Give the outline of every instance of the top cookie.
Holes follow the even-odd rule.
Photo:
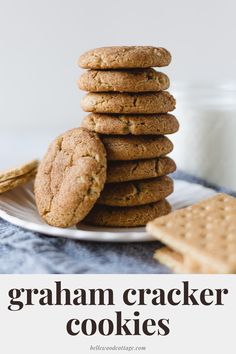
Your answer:
[[[79,66],[86,69],[108,69],[131,68],[140,68],[157,67],[161,67],[169,65],[171,61],[171,55],[166,49],[158,47],[146,46],[116,46],[112,47],[103,47],[90,50],[80,56],[79,61]]]
[[[91,209],[100,195],[104,185],[106,177],[106,156],[105,149],[97,134],[89,131],[83,128],[77,128],[66,132],[58,137],[50,146],[39,167],[35,182],[35,196],[36,202],[39,212],[42,217],[48,224],[59,227],[67,227],[75,225],[85,217]]]

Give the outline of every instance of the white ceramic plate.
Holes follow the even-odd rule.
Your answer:
[[[49,226],[39,217],[34,200],[33,187],[32,183],[28,184],[0,195],[0,217],[10,222],[15,225],[22,227],[26,229],[44,234],[53,236],[70,238],[80,240],[94,241],[131,242],[137,242],[152,241],[153,237],[147,234],[144,227],[130,228],[118,228],[96,227],[80,224],[76,227],[63,229]],[[172,205],[174,210],[190,205],[215,194],[216,192],[200,185],[191,183],[184,181],[177,180],[175,183],[175,191],[168,199]]]

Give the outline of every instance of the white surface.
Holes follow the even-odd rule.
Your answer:
[[[132,228],[116,228],[94,227],[80,224],[75,228],[69,228],[65,229],[52,227],[44,223],[39,216],[35,206],[34,197],[32,190],[32,183],[15,189],[0,195],[0,217],[14,224],[29,230],[34,231],[53,236],[63,237],[81,240],[97,241],[128,242],[149,241],[153,240],[152,236],[147,234],[144,227]],[[168,199],[175,210],[192,204],[211,196],[217,192],[199,185],[190,183],[183,181],[175,181],[175,192]]]

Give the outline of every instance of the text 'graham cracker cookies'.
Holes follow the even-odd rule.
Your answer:
[[[174,212],[166,216],[153,220],[147,224],[147,231],[167,246],[157,250],[155,253],[154,258],[170,267],[177,272],[184,273],[236,273],[236,198],[223,194],[219,194],[213,197],[194,205]]]

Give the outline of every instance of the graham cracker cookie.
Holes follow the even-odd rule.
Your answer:
[[[57,138],[53,141],[48,150],[39,167],[35,182],[35,196],[37,207],[42,218],[50,225],[60,227],[67,227],[75,225],[85,217],[91,209],[99,197],[104,185],[106,177],[106,153],[103,145],[96,133],[91,132],[84,128],[77,128],[68,131]]]
[[[168,214],[171,210],[171,205],[165,200],[163,200],[155,203],[132,207],[113,207],[102,205],[96,204],[89,214],[87,216],[84,221],[88,224],[99,226],[118,227],[136,227],[146,225],[147,222],[161,216]]]
[[[82,90],[92,92],[144,92],[159,91],[168,89],[170,83],[169,79],[167,75],[163,73],[155,71],[152,67],[147,69],[111,70],[89,70],[82,74],[78,81],[78,87]]]
[[[128,207],[147,204],[156,202],[161,200],[165,198],[173,192],[173,183],[172,179],[166,176],[161,177],[152,179],[112,184],[106,184],[97,202],[98,204],[111,206]]]
[[[103,135],[102,140],[106,149],[107,153],[107,160],[134,160],[143,159],[156,158],[167,154],[171,152],[173,148],[172,142],[165,136],[136,136],[132,135],[126,136],[107,136]]]
[[[162,157],[155,159],[148,159],[133,161],[110,161],[108,165],[106,183],[112,183],[139,180],[153,178],[163,176],[172,173],[176,170],[176,165],[174,161],[170,158],[165,156],[166,157]]]
[[[225,194],[218,194],[218,195],[186,208],[174,212],[167,217],[160,218],[152,221],[147,224],[147,231],[163,243],[168,247],[155,251],[155,258],[164,263],[172,267],[173,271],[191,273],[236,273],[236,199]]]
[[[87,112],[104,113],[111,113],[144,114],[150,114],[165,113],[174,110],[176,102],[173,96],[169,92],[165,91],[158,92],[136,93],[87,93],[83,98],[81,102],[81,106],[83,110]]]
[[[1,180],[0,183],[0,194],[11,190],[17,187],[25,184],[34,178],[37,172],[37,167],[36,167],[31,170],[21,175],[16,175],[15,177],[9,178],[5,180]],[[13,170],[11,171],[9,171],[9,175],[14,175]],[[20,169],[16,169],[17,173],[19,173]],[[36,162],[35,164],[32,164],[32,166],[37,166]]]
[[[144,46],[115,46],[111,47],[103,47],[90,50],[81,55],[79,59],[79,66],[86,69],[108,69],[131,68],[140,68],[157,67],[161,67],[169,65],[171,61],[171,54],[165,49],[160,47]]]
[[[171,114],[163,114],[129,115],[101,114],[96,113],[92,113],[85,117],[82,123],[82,126],[90,130],[101,134],[116,135],[125,135],[129,134],[138,135],[159,135],[172,134],[179,130],[179,124],[177,119]]]
[[[0,182],[3,182],[8,180],[11,179],[17,178],[17,177],[25,175],[30,172],[37,169],[39,161],[35,159],[18,167],[4,171],[0,172]]]

